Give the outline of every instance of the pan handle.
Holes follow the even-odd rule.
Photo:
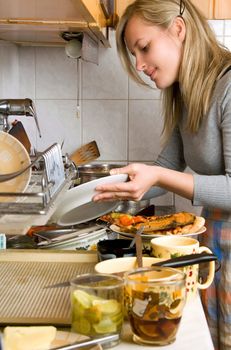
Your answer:
[[[162,261],[152,264],[152,266],[161,266],[177,268],[178,267],[183,267],[196,264],[201,263],[212,261],[216,261],[217,260],[217,256],[216,255],[204,252],[203,253],[193,254],[186,255],[170,259]]]

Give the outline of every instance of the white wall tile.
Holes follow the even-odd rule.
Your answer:
[[[101,154],[99,160],[110,161],[127,161],[127,118],[128,113],[127,106],[127,101],[119,100],[84,100],[82,109],[83,117],[83,142],[86,143],[93,140],[96,140]]]
[[[225,36],[231,36],[231,20],[225,20],[224,23],[225,30],[224,33]]]
[[[76,59],[71,59],[66,56],[64,48],[52,47],[36,47],[36,99],[76,99],[77,95],[77,63]]]
[[[19,55],[19,98],[31,98],[33,101],[35,98],[35,48],[33,47],[19,47],[18,51]]]
[[[130,100],[129,103],[129,161],[154,161],[160,151],[160,135],[162,130],[163,120],[161,116],[160,101],[158,100]]]
[[[52,144],[56,142],[61,144],[63,140],[64,142],[63,151],[64,155],[66,152],[70,154],[77,148],[81,145],[81,119],[76,118],[76,100],[37,100],[37,112],[40,126],[41,130],[42,138],[37,137],[36,142],[36,146],[37,150],[44,150]]]
[[[188,200],[180,196],[176,195],[175,196],[175,207],[177,212],[185,211],[193,213],[200,216],[202,208],[198,206],[192,206],[191,201]]]
[[[18,52],[18,48],[16,45],[2,41],[0,41],[0,94],[1,98],[18,98],[19,94],[19,73]]]
[[[154,83],[152,83],[148,77],[144,76],[143,79],[150,87],[143,86],[138,84],[135,82],[130,78],[129,79],[129,99],[160,99],[160,90],[159,90],[156,88]]]
[[[231,52],[231,36],[226,36],[224,40],[224,44]]]
[[[223,36],[224,34],[224,21],[222,20],[209,20],[208,22],[211,27],[215,33],[217,37],[218,36]]]
[[[170,192],[166,193],[166,194],[156,198],[151,199],[151,203],[158,206],[173,206],[175,204],[174,201],[174,195],[171,193]]]
[[[116,52],[115,41],[115,35],[113,30],[110,34],[111,39],[110,41],[112,48],[106,48],[100,47],[99,52],[99,65],[87,62],[83,62],[82,81],[82,95],[83,99],[128,99],[128,77],[126,73],[123,69],[121,65],[120,61]]]

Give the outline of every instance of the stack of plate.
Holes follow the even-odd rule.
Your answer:
[[[38,248],[46,249],[77,250],[96,250],[96,246],[99,241],[102,240],[108,239],[106,228],[99,227],[99,226],[94,224],[88,227],[83,228],[50,230],[42,232],[36,233],[36,235],[39,239],[41,241],[37,244]]]

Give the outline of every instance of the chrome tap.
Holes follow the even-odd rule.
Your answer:
[[[32,100],[28,98],[24,98],[26,99],[0,99],[0,125],[2,125],[3,131],[8,132],[10,128],[8,121],[8,116],[11,115],[17,115],[17,116],[21,115],[34,117],[38,132],[40,137],[41,137],[41,133],[35,108],[35,106]]]

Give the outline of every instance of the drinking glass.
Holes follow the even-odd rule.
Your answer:
[[[72,331],[94,338],[115,334],[120,334],[122,328],[124,316],[124,280],[117,276],[106,274],[84,274],[78,276],[71,281],[71,321]],[[103,348],[115,346],[119,341],[103,345]]]
[[[129,321],[132,329],[134,342],[143,345],[151,345],[160,346],[169,344],[175,341],[182,314],[186,299],[185,276],[183,272],[176,269],[164,267],[151,267],[138,269],[125,273],[125,303]]]

